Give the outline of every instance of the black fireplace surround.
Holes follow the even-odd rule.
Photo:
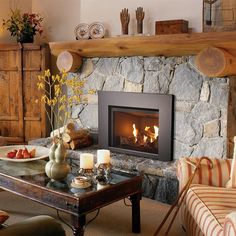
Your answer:
[[[173,106],[174,96],[161,94],[147,93],[119,92],[113,91],[98,91],[98,129],[99,147],[109,149],[114,152],[130,154],[163,161],[172,161],[173,132]],[[140,132],[143,136],[150,133],[153,138],[145,137],[148,143],[143,144]],[[137,130],[138,134],[140,134],[138,139],[131,137],[133,132],[132,130]],[[154,134],[154,123],[157,130],[158,130],[158,138]],[[129,121],[125,121],[127,117]],[[154,142],[154,135],[156,139]],[[129,135],[124,135],[126,133]]]

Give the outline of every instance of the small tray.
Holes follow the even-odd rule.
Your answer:
[[[83,184],[77,184],[73,182],[71,183],[71,187],[76,188],[82,189],[87,188],[91,186],[91,183],[90,182],[86,182]]]
[[[83,176],[79,176],[77,177],[76,177],[73,179],[71,183],[71,187],[75,188],[79,188],[79,189],[83,188],[87,188],[91,186],[91,182],[90,181],[87,177]]]

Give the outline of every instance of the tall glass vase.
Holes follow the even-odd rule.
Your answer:
[[[46,175],[51,179],[53,180],[60,181],[66,178],[68,174],[70,171],[70,167],[68,163],[67,162],[67,153],[66,149],[63,144],[62,140],[61,140],[57,143],[53,143],[53,144],[50,149],[49,154],[49,160],[46,165],[45,168]]]

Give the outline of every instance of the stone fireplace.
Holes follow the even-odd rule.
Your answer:
[[[108,91],[117,91],[143,93],[166,94],[174,95],[175,99],[174,106],[174,120],[173,139],[174,143],[173,154],[173,159],[176,160],[184,156],[212,156],[220,158],[225,158],[231,151],[231,138],[234,134],[235,127],[234,123],[235,119],[233,110],[234,90],[233,80],[228,78],[209,78],[202,75],[197,71],[194,65],[194,57],[184,57],[131,57],[109,58],[94,58],[85,60],[79,77],[87,79],[84,92],[87,93],[89,89]],[[86,127],[97,130],[98,128],[98,109],[97,94],[95,95],[89,95],[88,104],[82,106],[74,107],[73,117],[77,119],[79,124]]]
[[[144,157],[151,158],[163,161],[172,161],[172,140],[173,96],[169,95],[145,93],[139,93],[107,91],[98,91],[98,136],[99,146],[102,148],[108,148],[112,151],[122,153],[131,154]]]
[[[85,59],[79,75],[80,78],[87,80],[84,89],[85,96],[88,100],[87,104],[75,106],[73,109],[73,118],[76,120],[79,127],[83,127],[90,128],[92,133],[98,134],[98,94],[89,95],[89,90],[117,92],[131,92],[143,94],[158,94],[174,96],[173,109],[174,117],[172,133],[173,131],[173,161],[169,162],[160,161],[154,158],[146,158],[131,154],[121,154],[117,152],[112,152],[112,165],[116,168],[126,171],[139,171],[144,173],[143,188],[143,196],[167,203],[173,203],[178,194],[178,181],[176,177],[175,161],[182,157],[201,156],[205,156],[223,158],[232,156],[233,144],[233,137],[236,133],[235,111],[236,97],[236,88],[235,79],[226,77],[222,78],[209,78],[204,76],[197,71],[194,65],[194,57],[190,56],[176,57],[140,57],[101,58],[97,58]],[[86,149],[70,150],[68,154],[70,158],[72,169],[77,170],[79,165],[79,154],[82,152],[90,152],[96,154],[97,147]],[[49,145],[50,141],[46,143],[39,141],[38,145]]]

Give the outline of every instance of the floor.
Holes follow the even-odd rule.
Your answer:
[[[87,225],[85,233],[85,236],[130,236],[134,235],[147,236],[152,235],[164,217],[170,206],[144,197],[141,202],[141,234],[133,234],[131,231],[131,208],[125,205],[123,200],[103,208],[100,211],[97,218]],[[16,222],[35,215],[44,214],[50,215],[57,218],[56,211],[50,208],[15,195],[2,190],[0,193],[0,209],[4,210],[10,213],[10,217],[7,222],[9,224]],[[186,236],[185,232],[182,230],[178,215],[172,227],[169,236]],[[73,236],[72,232],[70,228],[64,224],[62,225],[66,230],[68,236]],[[60,213],[61,217],[68,222],[70,218],[68,214]],[[91,220],[96,214],[95,212],[88,215],[87,222]],[[164,233],[159,233],[160,236],[164,235]]]

